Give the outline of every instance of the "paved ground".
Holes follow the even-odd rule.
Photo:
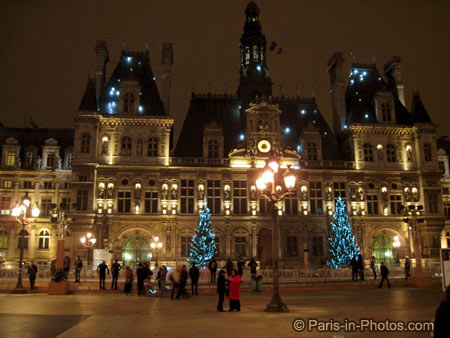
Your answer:
[[[317,318],[321,320],[334,319],[335,323],[347,319],[358,322],[362,318],[372,318],[379,321],[390,320],[410,321],[415,320],[427,321],[433,319],[435,311],[442,297],[441,289],[392,288],[388,289],[327,290],[282,292],[283,301],[289,306],[290,312],[281,314],[266,313],[262,311],[270,298],[272,293],[242,293],[241,301],[242,307],[240,313],[216,312],[217,297],[213,294],[205,294],[187,299],[173,300],[169,298],[126,296],[122,294],[49,296],[42,294],[14,295],[10,294],[0,294],[0,337],[7,337],[188,337],[378,337],[430,337],[430,332],[414,333],[398,332],[380,333],[360,332],[356,333],[338,332],[319,333],[315,330],[311,332],[295,332],[291,326],[295,318]]]

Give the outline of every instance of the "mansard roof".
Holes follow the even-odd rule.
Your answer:
[[[96,86],[95,79],[89,77],[88,81],[84,94],[79,106],[79,111],[97,111],[98,109],[97,101],[96,96]]]
[[[413,92],[412,104],[411,111],[412,119],[414,123],[422,123],[431,124],[432,122],[429,116],[427,111],[424,106],[421,100],[420,96],[418,92]]]
[[[136,105],[139,101],[139,115],[166,116],[161,98],[155,81],[156,79],[151,69],[148,51],[140,52],[122,51],[119,62],[108,81],[99,99],[99,108],[101,114],[118,114],[118,109],[119,89],[121,84],[125,81],[136,81],[140,89],[139,99],[134,101]]]

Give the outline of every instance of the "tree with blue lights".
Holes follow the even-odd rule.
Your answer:
[[[205,207],[201,210],[200,215],[200,220],[198,226],[195,230],[195,233],[192,238],[189,250],[189,255],[191,257],[186,260],[190,263],[195,263],[199,267],[207,265],[216,252],[215,236],[211,227],[211,213],[208,207],[207,209],[206,197],[205,200]]]
[[[330,243],[330,250],[331,256],[329,261],[327,261],[327,265],[332,269],[336,269],[348,266],[352,258],[359,254],[360,249],[356,243],[354,235],[353,235],[346,210],[345,201],[340,198],[336,202],[336,210],[333,216],[333,221],[331,222],[332,234],[329,239]]]

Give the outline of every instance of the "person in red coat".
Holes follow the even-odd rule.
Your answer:
[[[229,281],[229,294],[227,298],[229,299],[230,307],[229,312],[234,311],[232,310],[240,311],[240,293],[241,277],[236,269],[234,269],[233,268],[231,277],[232,277]]]

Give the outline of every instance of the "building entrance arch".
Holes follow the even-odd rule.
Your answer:
[[[139,263],[152,261],[151,260],[152,257],[150,247],[148,240],[144,237],[140,235],[134,235],[127,238],[124,243],[122,251],[122,259],[124,263],[124,266],[129,266],[135,268]]]
[[[398,263],[398,254],[397,249],[392,246],[394,241],[392,237],[388,235],[384,234],[375,238],[373,245],[373,255],[378,263],[384,262],[385,264]]]

